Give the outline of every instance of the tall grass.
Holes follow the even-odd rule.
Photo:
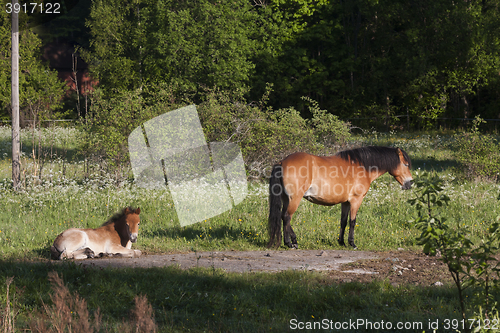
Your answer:
[[[47,263],[50,245],[59,233],[70,227],[98,227],[115,212],[129,205],[141,207],[141,225],[138,242],[132,246],[146,253],[234,250],[263,250],[267,243],[267,183],[251,182],[248,197],[233,209],[211,219],[185,227],[180,227],[169,190],[143,190],[127,180],[117,181],[97,167],[85,175],[84,163],[74,153],[78,145],[77,130],[53,129],[53,137],[65,136],[67,143],[53,143],[56,158],[45,161],[42,181],[33,181],[26,172],[24,192],[16,193],[10,189],[9,132],[0,127],[0,179],[0,242],[0,304],[7,304],[7,287],[18,292],[16,326],[25,328],[29,326],[29,314],[35,311],[44,311],[44,304],[52,304],[48,273],[53,270],[62,274],[71,293],[76,292],[87,301],[90,314],[101,308],[101,319],[107,331],[119,331],[122,323],[128,319],[136,296],[145,295],[151,304],[159,331],[169,332],[190,330],[195,332],[236,331],[261,332],[290,330],[289,320],[313,321],[326,318],[336,321],[360,318],[374,320],[426,321],[433,319],[459,318],[454,291],[448,288],[421,288],[406,286],[394,287],[384,281],[364,285],[355,283],[335,284],[324,274],[307,272],[286,272],[275,274],[231,274],[220,271],[197,269],[182,271],[174,267],[160,269],[88,270],[71,263],[56,267]],[[446,216],[451,224],[468,225],[472,236],[478,239],[486,232],[488,225],[498,214],[498,197],[500,185],[492,182],[477,182],[457,179],[453,168],[457,166],[448,144],[452,135],[444,134],[383,134],[375,132],[356,137],[352,145],[369,144],[398,146],[410,153],[415,169],[435,170],[445,181],[445,194],[452,198]],[[415,242],[420,233],[408,222],[415,213],[407,201],[412,195],[412,191],[402,191],[399,184],[389,175],[385,175],[374,182],[359,211],[355,236],[357,245],[364,250],[421,249]],[[326,207],[312,204],[304,200],[291,220],[301,249],[340,249],[336,240],[339,232],[340,206]],[[24,167],[30,166],[29,148],[23,159]],[[6,284],[10,275],[15,277],[11,284]]]
[[[49,258],[48,248],[59,233],[70,227],[98,227],[115,212],[129,205],[141,207],[141,226],[138,243],[133,245],[147,253],[175,251],[228,250],[255,250],[264,248],[267,241],[267,184],[259,182],[251,183],[248,197],[233,209],[209,220],[181,228],[179,224],[172,199],[168,190],[150,190],[139,188],[127,180],[117,186],[114,177],[101,173],[90,174],[89,178],[73,179],[64,176],[57,172],[52,173],[57,175],[38,184],[31,183],[23,193],[12,193],[8,179],[0,183],[0,253],[5,257]],[[388,144],[398,146],[408,151],[417,169],[436,170],[445,181],[445,194],[451,198],[450,207],[446,217],[454,223],[470,226],[471,234],[480,236],[487,230],[488,222],[493,220],[498,213],[498,196],[500,185],[491,182],[457,181],[451,166],[451,153],[447,147],[447,137],[423,135],[407,136],[375,133],[358,139],[370,144]],[[412,191],[402,191],[399,184],[387,174],[374,181],[362,204],[357,217],[356,238],[359,248],[367,250],[389,250],[401,247],[408,249],[419,249],[415,242],[418,233],[408,221],[414,214],[413,208],[406,202],[412,195]],[[340,206],[327,207],[312,204],[303,199],[291,222],[298,237],[299,247],[305,249],[339,249],[336,240],[339,232]]]

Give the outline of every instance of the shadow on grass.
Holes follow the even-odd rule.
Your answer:
[[[207,236],[207,232],[201,229],[197,229],[196,227],[190,226],[184,227],[177,226],[169,228],[163,229],[158,229],[151,231],[144,231],[141,233],[141,237],[152,238],[158,237],[176,239],[180,238],[188,241],[199,240],[201,235],[205,237]],[[264,247],[268,244],[260,239],[254,239],[249,237],[249,232],[243,228],[228,226],[219,226],[209,230],[209,238],[214,239],[233,241],[240,240],[244,240],[251,244],[258,246]]]
[[[424,325],[413,331],[426,330],[429,321],[459,318],[454,288],[447,286],[439,287],[393,286],[384,280],[367,283],[337,283],[326,273],[291,271],[271,274],[265,273],[228,273],[213,269],[199,269],[181,270],[175,267],[142,269],[138,268],[112,269],[84,268],[75,262],[62,262],[55,264],[49,261],[38,263],[19,261],[0,261],[0,292],[4,294],[6,278],[13,276],[15,289],[17,294],[14,306],[20,313],[17,323],[22,325],[26,316],[34,310],[39,310],[46,304],[50,304],[50,284],[47,278],[49,272],[56,271],[73,294],[77,293],[86,300],[91,314],[99,307],[106,326],[110,330],[125,319],[134,305],[134,296],[146,295],[153,308],[160,331],[179,330],[218,332],[249,332],[290,331],[294,322],[308,323],[321,322],[331,324],[362,320],[379,323],[383,320],[394,325],[398,322],[418,322]],[[359,325],[346,332],[361,332],[372,331],[363,325]],[[393,329],[383,331],[398,331]]]
[[[457,168],[461,168],[461,164],[454,160],[450,159],[437,159],[433,157],[429,157],[428,159],[412,159],[412,170],[420,169],[425,171],[450,172]]]
[[[59,147],[42,146],[42,157],[44,153],[50,154],[52,151],[53,157],[57,157],[64,158],[68,161],[78,161],[83,160],[76,148],[66,149]],[[12,152],[10,148],[11,140],[0,139],[0,147],[5,147],[9,146],[9,149],[5,150],[0,148],[0,153],[2,154],[2,158],[12,158]],[[33,148],[39,149],[36,143],[34,148],[32,143],[22,143],[22,150],[26,156],[31,156]],[[3,156],[4,152],[7,155]]]

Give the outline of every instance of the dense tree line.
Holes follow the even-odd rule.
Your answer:
[[[88,63],[92,74],[98,81],[105,96],[115,96],[120,93],[168,86],[177,100],[204,101],[207,91],[216,88],[248,102],[260,100],[270,83],[274,86],[267,103],[275,109],[293,106],[305,117],[310,117],[308,104],[311,99],[317,101],[321,108],[344,119],[353,118],[373,118],[382,123],[400,125],[396,115],[409,114],[413,126],[429,126],[438,117],[467,118],[480,114],[484,118],[500,118],[499,102],[500,76],[500,0],[410,0],[234,0],[230,1],[198,0],[131,1],[117,0],[95,0],[89,3],[89,13],[85,14],[86,30],[79,33],[79,51]],[[5,34],[10,24],[7,15],[0,16],[2,48],[0,63],[8,58]],[[9,75],[5,66],[0,65],[0,83],[3,89]],[[8,108],[8,98],[0,98],[2,109]]]

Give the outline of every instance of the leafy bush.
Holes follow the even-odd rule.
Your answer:
[[[197,107],[207,141],[231,142],[236,143],[240,146],[247,169],[253,176],[260,177],[266,168],[287,155],[297,151],[317,152],[316,142],[312,131],[308,123],[293,107],[279,110],[265,109],[265,102],[270,90],[270,86],[260,102],[247,104],[242,98],[238,99],[218,90],[213,90],[208,93],[204,102]]]
[[[476,117],[470,130],[461,134],[455,135],[454,150],[457,161],[462,164],[462,171],[467,178],[480,178],[494,180],[500,180],[500,146],[498,140],[494,136],[487,134],[481,134],[479,131],[479,125],[484,122],[480,117]]]
[[[266,92],[260,102],[248,104],[242,96],[242,92],[228,92],[217,89],[206,89],[204,99],[197,107],[198,112],[207,142],[233,142],[240,146],[247,169],[253,176],[262,177],[267,169],[274,163],[292,153],[299,151],[314,153],[328,153],[342,145],[350,138],[349,125],[326,111],[320,109],[317,102],[307,98],[311,105],[310,109],[313,116],[311,120],[304,119],[296,109],[292,107],[275,110],[265,107],[272,86],[268,85]],[[122,166],[128,165],[127,137],[137,126],[154,117],[189,103],[178,103],[174,97],[173,92],[164,86],[120,93],[114,97],[108,97],[99,89],[93,93],[90,111],[83,123],[86,136],[82,151],[86,156],[99,160],[101,164],[107,162],[106,172],[115,171],[119,178],[123,176]]]
[[[146,121],[177,107],[171,91],[166,87],[161,85],[153,87],[148,86],[134,91],[116,92],[113,97],[106,96],[103,90],[97,89],[92,93],[90,111],[81,124],[85,136],[83,140],[84,144],[79,151],[88,159],[97,161],[105,173],[115,173],[116,180],[120,181],[125,175],[123,169],[129,165],[128,146],[127,147],[128,137],[132,131]]]
[[[310,103],[309,108],[310,111],[313,116],[310,122],[312,126],[317,142],[324,146],[326,149],[334,146],[342,146],[351,138],[350,129],[350,123],[341,121],[337,116],[319,108],[319,104],[318,102],[307,97],[303,97],[304,100]]]
[[[303,151],[313,153],[328,153],[333,148],[337,148],[347,142],[350,138],[349,125],[326,111],[320,109],[317,102],[308,98],[304,98],[311,104],[310,108],[313,118],[309,120],[303,118],[297,110],[293,107],[278,109],[266,108],[266,102],[273,86],[268,85],[266,92],[260,102],[247,104],[242,98],[235,100],[235,95],[231,96],[227,93],[216,90],[209,91],[204,102],[198,106],[198,110],[204,131],[208,141],[228,141],[236,143],[241,147],[245,163],[251,175],[260,177],[274,163],[294,152]]]
[[[470,238],[470,232],[459,224],[454,228],[450,226],[445,218],[436,213],[436,208],[447,205],[450,199],[447,195],[442,194],[443,189],[443,182],[438,176],[425,173],[421,175],[417,175],[415,183],[417,190],[416,198],[409,200],[409,203],[416,206],[418,213],[418,219],[411,221],[421,232],[418,242],[424,246],[424,252],[431,255],[441,254],[440,259],[446,264],[456,286],[464,323],[466,320],[467,308],[473,309],[473,317],[480,324],[485,323],[481,319],[485,317],[490,319],[498,317],[496,297],[499,293],[500,279],[500,265],[496,257],[500,250],[498,244],[500,237],[500,216],[489,226],[488,231],[483,237],[479,245],[474,245]],[[470,288],[473,292],[473,296],[466,302],[464,291]],[[481,327],[476,327],[475,331],[479,331]]]

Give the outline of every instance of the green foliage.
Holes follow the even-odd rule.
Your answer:
[[[268,91],[257,105],[246,103],[243,99],[235,100],[228,94],[217,90],[211,90],[206,95],[206,100],[197,107],[206,137],[209,142],[218,141],[228,141],[237,143],[241,148],[245,163],[252,176],[262,177],[265,169],[280,159],[291,153],[299,151],[315,151],[317,147],[313,132],[306,119],[302,118],[299,112],[293,108],[274,110],[270,108],[265,108],[266,99],[273,87],[269,86]]]
[[[42,119],[56,119],[65,115],[58,111],[62,106],[62,102],[66,89],[65,83],[58,79],[56,71],[49,69],[48,65],[40,61],[42,41],[32,30],[21,30],[19,34],[19,80],[20,117],[22,124],[25,119],[30,119],[36,122]],[[10,17],[3,9],[0,14],[0,110],[6,115],[11,103],[11,28]],[[26,16],[21,13],[20,18],[20,27],[23,26]]]
[[[464,264],[467,276],[466,284],[472,286],[474,290],[473,304],[475,308],[475,315],[478,319],[485,315],[490,317],[495,316],[498,318],[498,306],[496,298],[500,290],[500,265],[497,259],[494,257],[498,255],[500,249],[498,245],[500,240],[500,214],[496,222],[492,223],[489,227],[487,232],[479,245],[470,252],[470,260]]]
[[[451,228],[444,218],[435,213],[435,207],[445,207],[451,199],[446,195],[441,193],[443,189],[443,181],[436,175],[430,175],[424,172],[421,176],[417,174],[417,179],[414,183],[418,190],[416,198],[408,200],[410,204],[415,205],[418,213],[418,218],[411,222],[422,232],[418,240],[419,244],[424,246],[424,252],[431,255],[441,254],[440,258],[447,266],[457,288],[463,319],[466,319],[466,304],[464,291],[469,288],[473,288],[474,294],[472,304],[476,310],[476,316],[493,315],[497,307],[495,296],[498,295],[500,282],[500,265],[495,257],[499,250],[498,244],[500,239],[500,215],[495,222],[491,224],[478,246],[473,246],[468,229],[457,224],[456,228]]]
[[[259,103],[247,104],[243,97],[217,89],[206,89],[204,93],[205,98],[197,107],[201,122],[207,142],[233,142],[238,144],[242,150],[244,161],[252,175],[261,178],[264,174],[264,170],[277,161],[292,153],[299,151],[306,151],[314,153],[329,152],[345,144],[350,137],[348,125],[334,116],[319,108],[315,101],[309,100],[314,118],[310,121],[303,118],[297,110],[292,107],[276,110],[265,106],[267,98],[273,87],[269,86],[268,90]],[[82,152],[89,156],[99,157],[114,167],[123,166],[128,163],[127,139],[132,130],[146,121],[184,104],[177,101],[172,88],[165,85],[158,87],[148,85],[143,89],[130,92],[115,93],[116,97],[106,97],[102,89],[98,89],[92,94],[90,112],[82,123],[83,129],[86,135]]]
[[[244,160],[252,176],[262,176],[265,169],[290,154],[299,151],[330,154],[345,144],[351,138],[349,124],[342,121],[335,116],[320,108],[317,102],[309,98],[305,98],[310,105],[310,111],[313,116],[313,119],[306,119],[293,107],[284,108],[276,110],[270,107],[266,107],[267,99],[272,90],[272,86],[268,85],[266,92],[259,102],[247,104],[242,97],[235,100],[233,94],[229,94],[219,90],[209,90],[206,94],[206,100],[198,106],[198,109],[205,134],[209,142],[218,141],[229,141],[237,143],[242,150]]]
[[[129,161],[127,141],[128,137],[133,130],[148,120],[175,108],[175,100],[172,96],[172,91],[164,85],[153,87],[148,86],[141,90],[119,92],[115,92],[114,97],[105,97],[103,89],[97,89],[92,93],[90,110],[86,117],[81,123],[82,129],[85,134],[84,143],[80,150],[87,157],[95,157],[112,168],[107,171],[113,170],[118,171],[119,178],[123,176],[122,169]]]
[[[87,154],[95,154],[107,161],[113,166],[119,166],[128,158],[128,154],[126,144],[128,136],[137,125],[141,124],[134,120],[135,115],[141,114],[142,108],[141,98],[138,92],[120,94],[116,97],[111,99],[104,99],[102,90],[98,89],[91,96],[91,106],[86,118],[82,125],[86,135],[82,149]]]
[[[484,122],[478,115],[473,122],[472,128],[468,131],[455,135],[455,141],[453,144],[457,161],[462,164],[461,172],[468,178],[481,178],[493,180],[500,180],[500,145],[497,138],[490,134],[482,134],[479,130],[479,125]]]
[[[342,146],[351,139],[350,127],[350,123],[341,121],[337,116],[327,112],[327,110],[320,109],[318,102],[306,97],[302,98],[309,103],[309,110],[312,115],[310,122],[314,130],[314,133],[317,141],[325,147]]]
[[[308,2],[275,0],[271,5],[276,13],[277,21],[285,25],[283,37],[279,42],[278,54],[261,73],[269,76],[261,81],[275,82],[276,92],[272,99],[273,106],[300,105],[300,96],[309,96],[319,101],[324,106],[345,118],[357,117],[373,117],[372,123],[391,123],[396,122],[389,116],[410,113],[413,126],[433,127],[438,116],[469,117],[473,110],[481,110],[491,118],[497,117],[497,111],[488,98],[497,99],[492,95],[494,87],[498,87],[499,51],[500,53],[498,2],[455,3],[447,0],[413,3],[401,1]],[[489,98],[479,97],[480,93],[486,93]],[[281,73],[273,72],[277,67]]]
[[[419,217],[413,222],[417,228],[421,230],[422,234],[418,240],[424,247],[424,252],[435,256],[437,252],[442,246],[447,246],[452,242],[448,237],[449,226],[446,223],[446,218],[442,218],[432,212],[433,206],[441,207],[448,204],[450,200],[448,196],[440,193],[443,189],[442,185],[443,181],[436,175],[430,175],[426,173],[420,175],[417,171],[414,184],[419,192],[416,198],[409,200],[410,205],[415,205]]]
[[[224,1],[215,3],[207,0],[191,2],[141,0],[133,2],[114,0],[93,2],[90,18],[87,23],[92,35],[91,49],[84,52],[84,57],[91,65],[91,71],[99,80],[101,87],[107,90],[117,89],[135,90],[146,84],[154,84],[165,83],[176,88],[179,95],[196,93],[200,86],[212,88],[217,87],[227,90],[246,89],[251,71],[255,66],[249,59],[255,50],[254,43],[253,30],[248,28],[251,24],[254,13],[249,2],[241,0],[228,2]]]

